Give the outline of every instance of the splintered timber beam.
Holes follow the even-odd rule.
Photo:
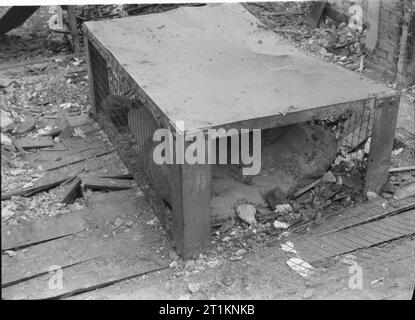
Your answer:
[[[14,196],[19,196],[28,197],[41,192],[49,190],[57,186],[70,179],[74,179],[71,177],[66,176],[64,177],[56,177],[52,179],[42,179],[40,183],[39,183],[35,186],[22,189],[16,190],[2,194],[1,196],[1,200],[5,200],[9,199]]]
[[[66,158],[62,160],[58,161],[52,161],[44,165],[43,168],[46,171],[56,170],[56,169],[64,167],[73,164],[95,157],[99,157],[110,153],[114,151],[114,149],[107,150],[100,148],[94,148],[96,149],[89,150],[85,150],[85,152],[69,156]]]
[[[68,181],[68,182],[65,186],[59,202],[66,204],[70,204],[74,202],[77,197],[81,194],[81,187],[80,189],[81,183],[81,179],[78,177],[74,177],[73,181]]]
[[[389,173],[403,172],[406,171],[415,171],[415,166],[407,166],[403,167],[398,167],[389,169]]]
[[[129,189],[134,187],[135,183],[133,180],[123,179],[102,178],[94,177],[86,177],[81,179],[84,186],[84,188],[96,190],[122,190]]]

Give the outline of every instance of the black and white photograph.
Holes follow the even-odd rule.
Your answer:
[[[274,300],[413,300],[415,283],[415,0],[246,1],[118,1],[4,0],[0,4],[1,215],[1,300],[135,300],[154,301],[142,308],[161,318],[217,317],[265,314],[267,304],[278,313]]]

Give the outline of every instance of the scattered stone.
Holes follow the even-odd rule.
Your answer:
[[[154,218],[146,222],[147,225],[153,226],[157,224],[158,220],[157,216],[156,218],[155,216]]]
[[[7,255],[10,257],[16,256],[16,252],[11,250],[6,250],[5,253]]]
[[[198,283],[189,283],[188,286],[188,290],[193,294],[197,293],[200,289],[200,284]]]
[[[275,220],[273,225],[275,229],[287,229],[289,226],[290,225],[284,222],[279,222],[281,221]]]
[[[120,218],[116,218],[116,220],[114,222],[114,228],[118,228],[123,224],[123,220]]]
[[[275,206],[275,213],[283,215],[286,214],[291,213],[293,211],[293,207],[289,204],[283,204]]]
[[[325,173],[322,178],[322,181],[328,183],[336,183],[337,181],[337,180],[334,174],[330,171],[329,171]]]
[[[236,212],[239,218],[240,218],[244,221],[250,225],[252,225],[256,226],[257,224],[257,222],[255,218],[256,211],[255,207],[251,204],[241,204],[236,208]]]
[[[170,263],[169,266],[171,268],[176,268],[178,265],[177,261],[174,261]]]
[[[371,201],[375,200],[379,198],[379,196],[376,192],[370,191],[366,194],[368,200]]]
[[[313,295],[314,291],[313,289],[309,288],[310,289],[306,289],[302,297],[304,299],[311,299]]]
[[[126,224],[127,227],[132,227],[134,223],[134,222],[130,220],[131,221],[127,221]]]

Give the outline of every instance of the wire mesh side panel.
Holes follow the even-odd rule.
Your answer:
[[[96,41],[90,36],[88,40],[92,78],[95,102],[95,112],[97,119],[113,144],[116,148],[121,158],[140,186],[147,188],[148,199],[154,212],[168,228],[171,224],[171,212],[166,204],[171,203],[171,175],[169,165],[157,165],[153,160],[153,151],[158,142],[153,142],[153,135],[156,130],[163,127],[148,107],[151,102],[140,87],[130,77],[114,58]]]
[[[349,112],[343,116],[343,121],[340,122],[339,129],[339,147],[343,148],[346,153],[351,153],[363,148],[371,136],[374,116],[374,109],[375,99],[363,101],[361,107]]]

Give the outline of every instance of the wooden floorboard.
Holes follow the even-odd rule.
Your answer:
[[[165,239],[161,233],[147,227],[146,222],[153,218],[151,211],[147,210],[146,204],[142,198],[136,196],[136,190],[129,190],[100,194],[95,194],[89,198],[89,212],[82,217],[87,228],[79,233],[28,247],[22,250],[17,250],[15,256],[4,255],[2,261],[2,296],[6,299],[37,299],[57,297],[63,295],[70,295],[110,284],[134,276],[168,267],[171,259],[165,258],[160,258],[156,252],[160,245]],[[63,271],[66,284],[62,290],[51,290],[48,286],[48,280],[52,276],[49,272],[51,266],[60,266]],[[119,226],[113,224],[116,219],[121,219],[123,223]],[[132,221],[131,227],[126,225],[126,221]]]
[[[157,271],[168,268],[169,262],[162,263],[152,260],[150,255],[139,255],[137,252],[131,251],[126,254],[120,254],[101,256],[85,262],[71,266],[62,270],[64,276],[62,288],[56,288],[48,286],[52,275],[48,274],[2,289],[2,293],[3,299],[45,299],[58,298],[64,296],[68,296],[110,285],[114,283],[144,274]]]
[[[10,225],[2,226],[2,250],[7,250],[19,247],[26,246],[66,236],[80,232],[86,228],[86,222],[84,216],[91,210],[83,209],[58,216],[15,225]]]
[[[319,236],[304,237],[300,240],[294,241],[295,247],[306,261],[310,263],[316,260],[316,256],[328,258],[359,250],[365,248],[373,246],[409,235],[415,234],[415,209],[392,216],[364,224],[358,225],[354,227]],[[318,248],[316,252],[310,251],[310,247]]]

